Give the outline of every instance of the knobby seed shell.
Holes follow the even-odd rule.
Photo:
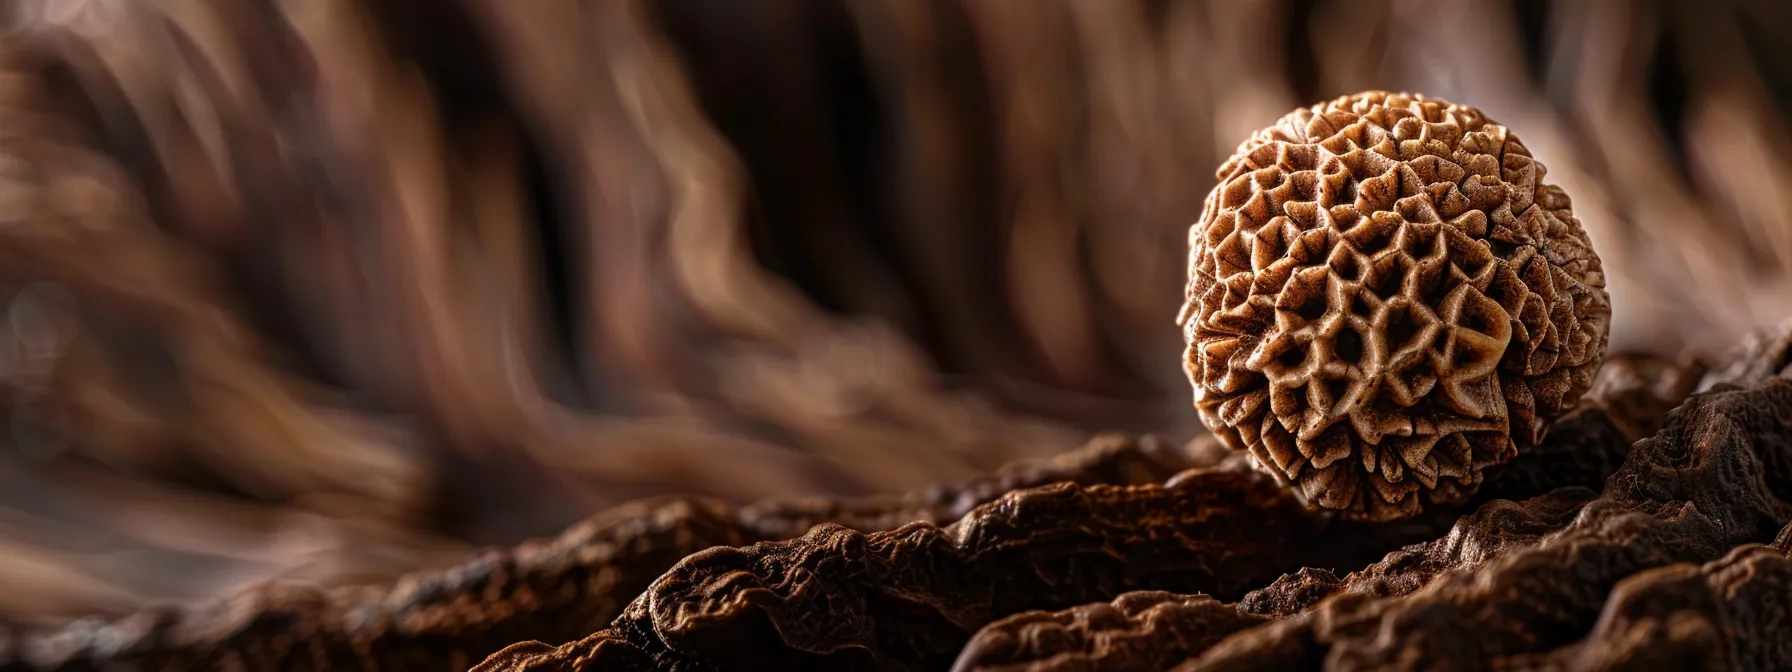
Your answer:
[[[1588,389],[1607,344],[1610,311],[1601,264],[1561,188],[1543,182],[1546,171],[1513,132],[1473,108],[1411,94],[1368,91],[1296,111],[1252,135],[1220,169],[1201,218],[1190,230],[1189,281],[1181,321],[1187,343],[1185,364],[1201,419],[1231,449],[1248,451],[1257,465],[1292,484],[1307,503],[1360,519],[1388,520],[1415,514],[1423,503],[1460,504],[1478,488],[1484,469],[1504,462],[1540,440],[1549,422],[1569,410]]]

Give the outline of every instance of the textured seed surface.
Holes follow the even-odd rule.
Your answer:
[[[1589,387],[1607,342],[1610,312],[1602,267],[1563,190],[1544,181],[1546,171],[1514,133],[1472,108],[1412,95],[1370,92],[1298,110],[1251,136],[1221,168],[1200,221],[1190,229],[1189,278],[1183,315],[1187,369],[1203,421],[1230,447],[1248,451],[1260,466],[1295,485],[1308,502],[1358,518],[1385,520],[1414,515],[1425,501],[1460,505],[1479,487],[1485,470],[1538,443],[1551,420],[1569,411]]]

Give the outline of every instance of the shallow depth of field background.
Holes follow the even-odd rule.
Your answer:
[[[1296,107],[1369,88],[1411,90],[1478,107],[1515,129],[1565,189],[1604,259],[1614,307],[1613,349],[1708,355],[1792,313],[1792,4],[1769,0],[1506,2],[1495,0],[567,0],[16,0],[0,37],[0,595],[0,620],[45,623],[221,595],[266,578],[363,583],[452,563],[479,547],[549,534],[609,504],[674,491],[741,501],[792,494],[848,495],[917,488],[1070,448],[1110,428],[1186,441],[1201,431],[1180,365],[1185,240],[1219,164],[1248,133]]]

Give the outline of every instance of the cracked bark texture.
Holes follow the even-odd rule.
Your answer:
[[[1719,559],[1704,564],[1682,563],[1640,572],[1619,582],[1613,589],[1597,622],[1584,639],[1526,663],[1543,670],[1692,669],[1775,669],[1792,659],[1792,625],[1787,615],[1792,606],[1792,561],[1784,548],[1744,544]]]
[[[1025,610],[1069,606],[1144,587],[1239,596],[1252,585],[1304,564],[1326,545],[1296,540],[1319,540],[1319,526],[1270,477],[1236,470],[1201,473],[1177,487],[1052,486],[1013,492],[945,528],[919,522],[871,536],[825,525],[797,540],[707,551],[686,559],[660,579],[609,628],[533,660],[488,669],[610,669],[710,669],[728,659],[785,669],[830,669],[887,666],[926,669],[947,666],[972,630],[993,618]]]

